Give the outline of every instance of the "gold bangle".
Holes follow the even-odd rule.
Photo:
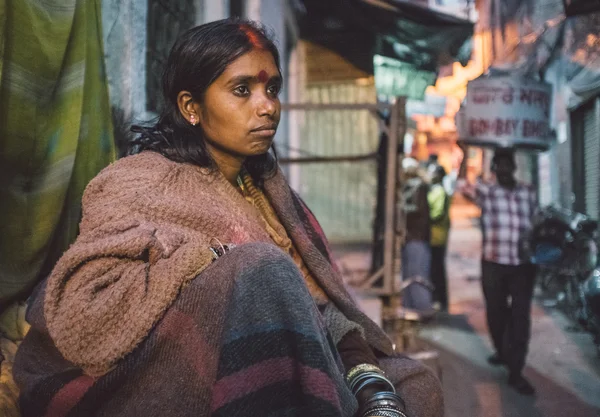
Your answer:
[[[349,370],[346,376],[346,380],[348,383],[358,374],[371,371],[372,372],[380,373],[380,374],[384,375],[383,371],[378,367],[374,365],[366,363],[362,364],[360,364],[354,367]]]

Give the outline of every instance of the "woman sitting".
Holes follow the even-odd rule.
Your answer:
[[[439,381],[419,363],[396,355],[386,335],[356,307],[333,263],[327,243],[315,218],[287,183],[270,151],[280,117],[279,93],[282,83],[278,51],[261,27],[250,21],[224,20],[192,28],[177,41],[170,54],[163,79],[165,109],[154,127],[134,129],[139,133],[128,155],[102,171],[86,188],[80,234],[31,301],[28,318],[32,326],[18,353],[14,370],[20,389],[23,416],[376,416],[441,416],[442,400]]]

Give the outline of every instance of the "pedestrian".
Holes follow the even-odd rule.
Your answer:
[[[457,170],[451,170],[450,172],[445,174],[442,183],[445,189],[447,195],[451,198],[454,192],[456,180]],[[438,162],[439,158],[437,154],[430,154],[427,164],[427,171],[429,176],[433,175],[436,169],[442,165]]]
[[[19,349],[14,370],[21,392],[22,416],[259,416],[273,415],[322,416],[390,416],[437,417],[443,414],[441,387],[436,377],[420,363],[395,354],[392,343],[381,329],[361,312],[344,286],[318,223],[301,199],[290,188],[270,151],[281,114],[279,95],[282,83],[278,50],[259,23],[228,18],[185,31],[171,50],[163,77],[164,109],[156,124],[134,129],[138,134],[127,155],[102,171],[86,188],[79,236],[32,298],[28,314],[32,327]]]
[[[433,294],[434,307],[438,310],[443,311],[448,311],[448,295],[447,284],[446,261],[447,246],[450,226],[450,198],[443,184],[446,173],[445,169],[440,165],[430,166],[430,187],[428,195],[428,199],[430,211],[431,233],[431,280],[434,287]]]
[[[403,294],[403,306],[412,309],[418,310],[424,313],[432,313],[432,300],[430,274],[431,259],[430,242],[430,225],[428,196],[428,185],[416,160],[412,158],[404,158],[403,162],[402,195],[406,229],[405,241],[402,250],[402,279],[406,287]]]
[[[491,163],[491,170],[496,180],[490,184],[479,180],[473,187],[463,182],[460,187],[465,196],[475,201],[481,209],[481,220],[483,241],[481,270],[482,286],[486,305],[487,321],[493,344],[496,351],[487,361],[494,366],[505,365],[509,371],[508,384],[521,394],[534,395],[535,389],[522,375],[529,344],[531,323],[531,308],[535,277],[535,267],[520,253],[521,242],[531,227],[531,219],[537,207],[536,193],[530,186],[518,183],[515,178],[516,165],[513,149],[497,149]],[[463,161],[463,169],[467,157]]]

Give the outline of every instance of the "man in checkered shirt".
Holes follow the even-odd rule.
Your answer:
[[[474,185],[463,183],[459,185],[459,190],[481,208],[481,220],[483,240],[482,251],[482,286],[486,304],[487,322],[496,353],[487,360],[492,365],[506,365],[509,371],[509,385],[522,394],[529,395],[534,394],[534,388],[522,375],[530,337],[531,319],[531,306],[533,295],[535,275],[535,269],[530,262],[522,257],[520,251],[522,240],[531,227],[531,219],[537,207],[536,192],[529,186],[517,183],[514,175],[516,168],[513,150],[498,149],[493,157],[491,169],[497,180],[493,183],[484,183],[480,181]]]

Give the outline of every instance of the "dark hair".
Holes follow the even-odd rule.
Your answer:
[[[499,162],[502,160],[509,162],[513,168],[516,168],[515,156],[514,155],[514,150],[510,149],[504,149],[500,148],[495,151],[491,163],[491,168],[494,172]]]
[[[443,178],[448,174],[443,166],[438,164],[435,167],[434,173],[436,177]]]
[[[228,65],[238,58],[256,48],[265,49],[272,54],[276,65],[280,72],[280,57],[274,42],[263,26],[255,22],[238,18],[232,18],[212,22],[193,28],[182,34],[171,49],[162,78],[162,90],[164,101],[164,107],[156,123],[145,126],[136,124],[130,129],[139,135],[130,142],[127,153],[131,155],[147,150],[155,151],[174,161],[193,163],[200,166],[214,168],[216,167],[206,145],[201,125],[192,126],[181,114],[177,102],[178,93],[185,90],[190,92],[194,100],[202,101],[206,90],[225,70]],[[245,165],[251,175],[258,181],[276,168],[276,155],[273,147],[274,158],[268,154],[249,157],[246,161]]]

